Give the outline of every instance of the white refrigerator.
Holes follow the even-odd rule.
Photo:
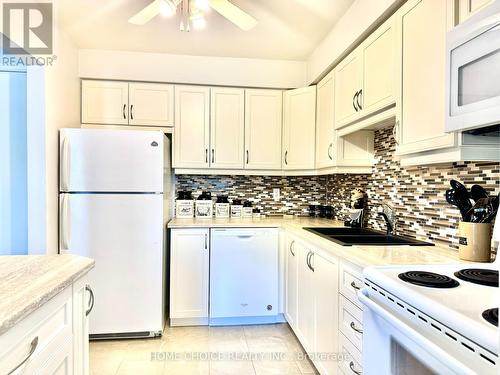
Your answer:
[[[90,282],[94,295],[94,305],[89,321],[90,338],[146,337],[162,334],[165,313],[165,271],[166,237],[165,224],[169,219],[170,187],[170,141],[162,132],[153,131],[86,129],[61,129],[60,134],[60,193],[59,198],[60,214],[59,227],[60,252],[81,255],[95,259],[95,267],[89,274]]]

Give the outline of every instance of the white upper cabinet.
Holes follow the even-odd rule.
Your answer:
[[[313,169],[315,162],[315,139],[316,111],[316,86],[311,86],[307,87],[284,92],[284,118],[283,141],[283,169],[288,170]]]
[[[395,102],[395,86],[396,76],[395,72],[396,56],[395,18],[391,17],[364,41],[360,47],[363,60],[363,88],[359,96],[359,100],[361,107],[361,116],[365,116],[369,114],[387,107]]]
[[[211,88],[211,115],[210,138],[210,164],[212,168],[229,169],[243,169],[244,165],[244,147],[245,125],[245,93],[244,89],[223,88]]]
[[[156,126],[160,126],[164,127],[173,126],[174,122],[174,86],[167,84],[143,83],[130,83],[129,86],[129,125]]]
[[[401,7],[396,14],[397,24],[398,43],[402,51],[401,64],[398,64],[399,71],[398,78],[399,94],[395,132],[396,141],[398,141],[397,154],[406,154],[455,146],[456,138],[455,134],[445,134],[445,83],[446,31],[453,26],[453,0],[440,1],[430,0],[410,0]]]
[[[464,21],[471,16],[477,12],[483,9],[487,6],[491,4],[495,0],[459,0],[459,19],[460,23]]]
[[[335,73],[335,128],[338,129],[358,119],[360,115],[359,113],[361,103],[358,96],[362,94],[363,67],[362,56],[358,48],[349,55],[334,69]]]
[[[119,125],[128,124],[128,103],[128,83],[116,81],[91,81],[82,81],[81,113],[82,117],[82,123],[91,124],[115,124]]]
[[[175,119],[174,142],[174,155],[173,164],[175,168],[209,168],[210,130],[210,88],[197,86],[175,86]]]
[[[250,89],[245,90],[245,91],[245,169],[272,170],[281,170],[282,123],[282,90]]]
[[[331,167],[335,164],[334,155],[334,108],[335,104],[334,97],[334,72],[332,71],[317,84],[317,101],[316,124],[316,168],[324,168]]]

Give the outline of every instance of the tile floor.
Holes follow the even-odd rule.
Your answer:
[[[95,341],[90,343],[90,375],[124,375],[128,374],[141,375],[221,375],[317,374],[309,360],[303,357],[303,349],[287,324],[220,327],[166,327],[162,338],[110,341]]]

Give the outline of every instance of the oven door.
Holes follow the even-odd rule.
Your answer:
[[[363,375],[371,375],[393,374],[418,375],[437,374],[441,375],[476,374],[451,356],[440,347],[424,337],[415,330],[407,325],[382,306],[370,298],[367,290],[363,289],[357,295],[365,307],[363,311]]]
[[[448,105],[446,131],[453,131],[466,130],[500,123],[500,12],[474,23],[468,24],[451,31],[448,40],[447,52],[448,64]]]

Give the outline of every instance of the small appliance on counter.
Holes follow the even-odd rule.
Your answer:
[[[253,211],[252,204],[250,201],[246,200],[243,204],[242,213],[242,217],[245,218],[252,218],[253,214]]]
[[[192,191],[179,191],[178,196],[176,200],[176,218],[193,218],[194,214],[194,202],[192,196]]]
[[[332,206],[328,205],[322,205],[312,204],[308,206],[308,212],[310,217],[317,217],[322,218],[333,219],[334,217],[334,210]]]
[[[197,198],[196,203],[196,218],[212,218],[213,214],[213,205],[212,200],[211,193],[207,191],[203,191],[201,195]]]
[[[479,262],[489,262],[491,259],[491,238],[492,228],[491,224],[497,213],[499,205],[500,196],[490,196],[484,188],[479,185],[473,185],[469,191],[463,184],[455,180],[450,180],[451,189],[446,190],[446,201],[459,209],[462,219],[459,224],[458,228],[459,244],[459,257],[463,260]]]
[[[367,196],[365,192],[358,188],[351,191],[350,203],[349,216],[350,216],[349,220],[345,221],[344,224],[345,226],[356,227],[364,227],[364,219],[365,211],[367,204]]]
[[[217,198],[215,205],[215,214],[216,218],[229,218],[230,214],[230,206],[227,195],[218,195]]]
[[[232,200],[231,209],[231,218],[241,218],[242,216],[243,207],[240,199],[234,199]]]

